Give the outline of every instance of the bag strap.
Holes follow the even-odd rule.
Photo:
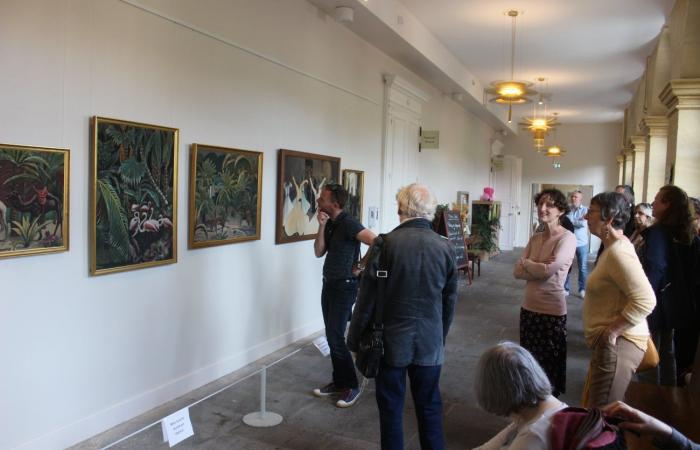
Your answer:
[[[379,248],[380,254],[376,274],[375,274],[377,282],[377,297],[375,307],[373,325],[374,323],[375,328],[383,326],[383,313],[385,297],[385,287],[388,276],[388,272],[386,252],[385,250],[387,241],[387,234],[379,234],[380,244]]]
[[[581,450],[585,449],[588,443],[602,433],[604,425],[603,415],[600,409],[596,408],[590,408],[575,433],[572,440],[572,447],[576,450]]]

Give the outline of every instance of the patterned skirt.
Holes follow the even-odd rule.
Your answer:
[[[520,317],[520,345],[528,350],[538,362],[549,378],[555,396],[565,392],[566,380],[567,338],[567,330],[566,326],[567,315],[557,316],[537,313],[521,308]]]

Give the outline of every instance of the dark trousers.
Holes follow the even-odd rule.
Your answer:
[[[587,281],[588,269],[587,263],[588,261],[588,245],[583,245],[576,248],[575,256],[577,261],[578,273],[578,284],[579,292],[585,289],[586,279]],[[565,281],[565,290],[570,291],[570,282],[571,266],[569,272]]]
[[[344,279],[340,280],[324,280],[321,303],[327,341],[329,345],[333,371],[333,383],[339,388],[358,388],[358,383],[354,363],[345,341],[345,332],[357,294],[358,284],[356,279]]]
[[[680,377],[691,370],[693,365],[699,336],[700,336],[700,328],[696,325],[695,327],[683,328],[676,328],[674,335],[674,341],[676,364],[678,375]]]
[[[391,367],[383,363],[376,379],[376,396],[380,417],[381,445],[382,450],[403,450],[403,416],[406,381],[406,371],[408,374],[418,423],[420,443],[423,450],[440,450],[444,448],[444,441],[442,423],[442,403],[439,388],[441,366],[424,366],[410,365],[406,367]]]

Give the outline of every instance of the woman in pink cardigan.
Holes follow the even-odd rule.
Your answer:
[[[520,314],[520,344],[532,354],[545,371],[551,383],[554,397],[565,392],[566,377],[567,333],[566,327],[567,311],[564,283],[575,254],[576,240],[574,234],[564,228],[560,223],[560,218],[566,214],[568,209],[566,198],[562,192],[556,189],[547,189],[534,196],[539,220],[544,230],[533,235],[528,243],[522,256],[515,265],[514,274],[516,278],[527,280],[525,295]]]

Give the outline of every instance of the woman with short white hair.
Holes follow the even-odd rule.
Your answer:
[[[478,363],[474,388],[478,403],[485,411],[501,416],[509,417],[513,420],[509,425],[490,440],[476,450],[506,449],[513,450],[544,450],[549,448],[549,440],[551,420],[555,413],[568,406],[552,396],[552,389],[549,379],[539,364],[527,350],[513,342],[502,342],[483,353]]]
[[[635,206],[633,217],[635,225],[635,230],[629,238],[633,245],[637,254],[640,258],[643,253],[644,239],[642,232],[654,223],[654,218],[652,215],[652,205],[648,203],[640,203]]]

